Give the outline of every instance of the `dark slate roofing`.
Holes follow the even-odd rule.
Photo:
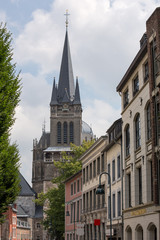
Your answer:
[[[50,132],[47,132],[43,131],[42,135],[38,143],[38,147],[43,149],[47,148],[50,144]]]
[[[79,89],[78,78],[76,81],[75,97],[74,100],[74,104],[81,104],[80,95]]]
[[[25,211],[21,205],[17,205],[17,217],[28,217],[29,216]]]
[[[33,217],[38,218],[43,218],[43,206],[36,205],[35,210],[35,216]]]
[[[19,196],[34,196],[36,194],[33,189],[32,189],[28,183],[19,171],[20,183],[20,191]]]
[[[55,84],[55,79],[54,79],[52,93],[50,105],[58,104],[57,103],[57,88]]]
[[[75,90],[74,86],[74,82],[72,66],[70,51],[68,36],[68,32],[66,31],[65,41],[64,46],[62,59],[60,73],[58,87],[57,96],[60,103],[63,99],[66,91],[67,90],[68,95],[70,99],[73,99]]]

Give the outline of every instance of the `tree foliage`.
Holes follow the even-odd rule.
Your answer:
[[[77,146],[73,144],[71,144],[71,150],[72,150],[71,154],[67,154],[66,152],[63,152],[61,160],[57,162],[55,160],[54,164],[57,168],[59,172],[59,176],[58,177],[53,179],[53,183],[57,183],[57,188],[53,188],[49,190],[46,194],[42,193],[40,194],[38,200],[37,198],[36,203],[42,205],[47,203],[48,207],[46,211],[45,210],[46,217],[43,222],[44,227],[48,230],[52,237],[53,237],[57,240],[62,240],[63,238],[63,234],[65,231],[64,227],[65,217],[65,186],[64,181],[68,179],[68,178],[76,173],[81,170],[82,166],[82,164],[80,160],[79,159],[82,154],[94,143],[94,140],[90,141],[83,141],[82,145],[81,146]]]
[[[19,191],[18,171],[19,161],[19,153],[16,144],[10,144],[10,131],[13,124],[15,120],[15,109],[19,102],[19,98],[21,90],[19,75],[20,74],[16,74],[16,66],[13,62],[13,50],[11,47],[12,38],[11,37],[11,33],[7,30],[6,26],[1,23],[0,26],[0,221],[2,220],[3,214],[6,210],[9,204],[13,203]]]
[[[90,141],[83,141],[82,145],[78,146],[74,145],[76,144],[71,144],[71,150],[72,150],[71,154],[68,154],[65,152],[62,153],[62,159],[61,157],[60,161],[54,161],[54,165],[56,166],[59,171],[59,175],[58,177],[53,179],[54,184],[55,183],[59,183],[64,181],[68,178],[76,173],[81,170],[82,166],[81,160],[80,162],[79,160],[80,156],[94,143],[94,140]]]

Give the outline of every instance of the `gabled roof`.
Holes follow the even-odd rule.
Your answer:
[[[19,196],[32,196],[36,195],[36,194],[33,189],[32,189],[28,183],[19,171],[20,185],[20,191]]]
[[[70,51],[68,36],[68,32],[66,30],[66,34],[65,39],[63,52],[61,66],[59,79],[57,95],[59,103],[60,102],[62,101],[67,90],[67,93],[70,99],[73,99],[75,90],[74,86],[74,82],[72,66]]]

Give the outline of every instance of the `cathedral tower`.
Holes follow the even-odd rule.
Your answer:
[[[71,58],[69,44],[68,36],[68,32],[66,29],[66,33],[61,66],[58,87],[56,85],[54,80],[51,100],[50,105],[50,131],[51,129],[50,136],[50,147],[59,146],[68,146],[72,143],[79,145],[81,144],[82,110],[80,98],[78,79],[77,78],[76,85],[75,89],[73,74]]]

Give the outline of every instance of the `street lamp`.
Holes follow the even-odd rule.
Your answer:
[[[75,240],[75,202],[72,201],[71,203],[70,201],[71,205],[73,203],[74,209],[74,240]],[[67,206],[66,216],[70,216],[70,214],[68,208],[68,203]]]
[[[101,176],[104,174],[108,175],[109,181],[110,196],[110,240],[112,239],[112,224],[111,209],[111,178],[109,173],[107,172],[102,172],[99,177],[99,185],[97,189],[96,194],[103,195],[101,194],[105,194],[105,190],[102,188],[101,181]]]

